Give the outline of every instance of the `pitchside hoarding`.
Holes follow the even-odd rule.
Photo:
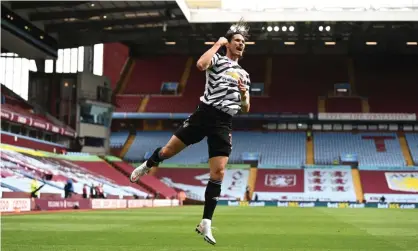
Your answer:
[[[21,212],[30,211],[31,209],[31,200],[29,199],[0,199],[0,211],[3,212]]]
[[[418,203],[366,203],[344,202],[321,202],[299,201],[219,201],[218,205],[230,206],[235,207],[262,207],[269,206],[274,207],[278,207],[309,208],[318,207],[335,208],[368,208],[391,209],[418,209]]]
[[[90,209],[92,208],[90,200],[82,199],[78,200],[72,199],[53,199],[49,200],[45,199],[35,199],[34,202],[35,204],[34,209],[37,210],[58,210],[79,209]]]
[[[134,200],[112,199],[79,199],[81,200],[73,199],[33,199],[35,200],[27,199],[0,199],[0,212],[22,212],[35,210],[36,211],[61,210],[82,209],[122,209],[131,208],[154,207],[171,207],[180,206],[180,201],[176,199],[174,200],[159,199],[153,200]]]

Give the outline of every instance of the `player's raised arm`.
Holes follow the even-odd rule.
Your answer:
[[[211,65],[213,56],[216,54],[219,49],[220,48],[228,43],[228,41],[226,38],[222,37],[216,42],[216,43],[199,58],[196,65],[199,70],[204,71],[210,67]]]

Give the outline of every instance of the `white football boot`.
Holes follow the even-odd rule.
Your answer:
[[[199,225],[198,224],[195,230],[198,234],[200,234],[204,236],[204,240],[209,243],[213,245],[217,244],[216,243],[216,241],[212,234],[211,220],[207,219],[202,219],[202,220]]]
[[[130,180],[132,183],[136,183],[139,179],[141,177],[145,175],[149,172],[151,168],[147,167],[146,163],[148,162],[146,160],[145,162],[141,164],[141,165],[134,169],[130,176]]]

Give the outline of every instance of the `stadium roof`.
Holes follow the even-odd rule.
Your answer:
[[[418,21],[418,0],[341,0],[337,1],[333,0],[262,0],[254,1],[232,0],[176,0],[188,21],[192,23],[223,22],[233,22],[242,18],[249,22],[253,22],[298,21],[374,21]]]
[[[138,54],[197,53],[201,53],[211,42],[215,41],[227,31],[231,25],[230,20],[239,21],[234,18],[228,19],[212,12],[213,22],[193,22],[190,11],[204,10],[206,8],[219,8],[219,3],[226,1],[216,0],[210,1],[188,0],[186,1],[95,1],[41,2],[23,1],[3,2],[15,12],[38,26],[57,39],[60,48],[65,48],[109,42],[121,42],[127,44]],[[387,21],[340,21],[293,21],[278,15],[277,21],[258,21],[250,22],[250,41],[251,49],[247,52],[256,54],[269,53],[296,53],[300,54],[312,51],[320,53],[325,49],[329,53],[361,52],[371,48],[366,42],[378,42],[372,50],[383,52],[392,51],[398,53],[418,53],[418,46],[407,46],[406,42],[418,42],[418,22],[406,21],[391,22]],[[206,7],[202,6],[202,2],[206,2]],[[275,3],[279,1],[270,1],[266,2]],[[187,4],[188,9],[183,5]]]

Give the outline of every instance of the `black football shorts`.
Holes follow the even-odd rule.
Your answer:
[[[210,158],[218,156],[225,156],[229,157],[232,149],[232,116],[213,107],[204,103],[200,103],[195,112],[187,119],[183,123],[174,134],[176,136],[185,144],[188,146],[199,142],[207,136],[208,149]]]

